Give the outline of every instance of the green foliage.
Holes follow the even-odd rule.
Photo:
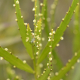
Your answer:
[[[76,7],[75,14],[74,27],[73,32],[74,30],[74,34],[73,47],[73,52],[75,52],[79,50],[80,42],[80,30],[79,26],[80,28],[79,23],[79,17],[80,19],[79,15],[80,5],[79,5]],[[73,72],[73,76],[72,79],[75,80],[79,80],[80,76],[79,77],[80,72],[80,68],[79,70],[80,65],[77,63],[75,66],[75,68]],[[76,71],[76,72],[75,73],[75,71]]]
[[[1,60],[4,59],[9,62],[13,65],[20,69],[30,73],[34,74],[35,80],[47,80],[45,79],[52,80],[60,80],[64,77],[66,73],[70,71],[72,69],[74,69],[74,67],[73,65],[77,62],[79,62],[78,58],[80,58],[80,53],[79,49],[80,43],[79,45],[80,37],[79,20],[78,15],[79,17],[79,3],[78,5],[79,0],[73,0],[72,4],[69,8],[68,13],[67,11],[64,20],[63,18],[60,25],[61,26],[57,27],[56,33],[53,29],[54,27],[54,17],[55,13],[54,13],[56,9],[58,1],[59,0],[55,0],[53,5],[55,5],[55,7],[51,10],[53,10],[53,14],[52,15],[50,29],[49,26],[47,19],[48,18],[47,7],[47,0],[44,0],[43,3],[40,4],[40,1],[38,0],[34,0],[34,6],[33,11],[36,11],[33,13],[35,13],[33,22],[34,26],[34,33],[31,29],[29,25],[30,24],[24,23],[23,16],[21,14],[21,10],[19,6],[19,0],[14,0],[15,4],[12,6],[14,6],[16,10],[15,14],[16,14],[17,19],[14,20],[16,20],[18,24],[21,37],[23,43],[26,48],[27,51],[33,61],[33,64],[34,70],[27,64],[25,60],[23,61],[22,61],[17,57],[16,57],[11,53],[9,53],[7,48],[5,48],[5,51],[1,46],[0,48],[0,52]],[[61,36],[63,36],[64,32],[69,25],[68,25],[74,12],[75,8],[76,8],[75,19],[75,23],[77,20],[77,24],[75,24],[75,29],[77,32],[77,34],[75,34],[74,45],[74,51],[78,52],[79,53],[75,53],[72,59],[70,60],[69,61],[66,65],[66,66],[63,67],[63,62],[62,64],[61,60],[58,55],[54,49],[57,45],[58,48],[59,44],[58,45],[59,41],[65,39]],[[47,44],[43,50],[42,47],[43,49],[42,44],[42,34],[43,36],[42,31],[44,29],[47,36],[49,38]],[[40,62],[41,64],[44,59],[47,61],[45,61],[47,64],[47,68],[43,71],[41,70],[40,66],[39,68]],[[58,72],[55,73],[55,72],[53,64],[53,60],[56,60],[56,65],[60,71]],[[17,77],[17,78],[13,79],[16,80],[22,80]],[[53,73],[54,73],[56,74],[54,75],[50,75]],[[48,55],[48,59],[46,58]],[[40,8],[41,5],[41,9]],[[77,6],[77,8],[75,7]],[[41,52],[42,50],[42,54]],[[41,73],[42,72],[42,75]]]
[[[4,50],[4,49],[0,47],[0,56],[2,57],[9,62],[15,66],[20,69],[28,72],[33,73],[33,71],[27,63],[26,64],[20,60],[20,59],[16,57],[11,53],[9,53],[6,51],[7,49]]]
[[[15,13],[17,17],[17,19],[15,19],[18,23],[19,29],[21,36],[21,38],[25,47],[26,47],[27,51],[32,59],[33,59],[33,58],[32,45],[28,42],[26,42],[26,29],[27,23],[24,23],[23,19],[23,15],[22,17],[19,5],[18,0],[14,0],[15,4],[13,5],[17,7],[14,8],[16,8],[16,12]]]
[[[73,66],[78,60],[79,57],[80,59],[80,51],[77,53],[75,53],[74,57],[70,60],[69,61],[66,65],[67,66],[65,66],[59,71],[60,72],[54,75],[56,76],[53,76],[51,80],[60,80],[62,77],[63,79],[63,77],[70,69],[74,69],[74,66]]]
[[[68,11],[68,12],[65,17],[66,18],[62,19],[62,21],[60,25],[57,29],[54,36],[54,40],[52,44],[54,46],[52,48],[54,49],[57,44],[60,40],[63,35],[64,32],[68,26],[68,25],[70,21],[75,8],[79,0],[75,0],[77,1],[73,0],[73,2],[69,10]],[[45,58],[50,50],[49,48],[50,42],[48,42],[41,55],[38,60],[38,63],[42,62]]]

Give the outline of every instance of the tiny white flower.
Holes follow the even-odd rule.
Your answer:
[[[40,6],[43,6],[43,3],[40,3]]]
[[[38,53],[40,52],[36,52],[36,55],[40,54]]]
[[[49,41],[51,41],[50,37],[48,40]]]
[[[61,20],[64,21],[64,18]]]
[[[62,37],[59,39],[63,40],[65,38]]]
[[[19,4],[19,1],[17,0],[16,3],[17,4]]]
[[[47,66],[49,66],[49,63],[47,63]]]
[[[26,37],[26,42],[30,41],[29,40],[29,37]]]
[[[37,25],[36,28],[38,27]]]
[[[15,19],[16,22],[19,20]]]
[[[8,51],[8,48],[5,48],[5,51]]]
[[[23,16],[20,17],[23,18]]]
[[[13,4],[13,8],[14,7],[17,5]]]
[[[36,21],[34,18],[33,22],[35,23]]]
[[[42,72],[45,73],[45,71]]]
[[[11,80],[9,78],[6,80]]]
[[[78,58],[77,63],[80,63],[80,59],[79,60]]]
[[[74,69],[74,66],[70,67],[73,69]]]
[[[39,63],[39,67],[42,68],[43,66],[42,62],[40,65]]]
[[[69,62],[71,62],[70,58],[68,61]]]
[[[38,45],[35,47],[40,47]]]
[[[55,31],[53,31],[53,34],[55,34]]]
[[[33,8],[32,11],[35,11],[35,8]]]
[[[25,26],[27,26],[27,23],[24,23]]]
[[[52,61],[52,57],[48,59],[50,60],[51,61]]]
[[[31,34],[34,35],[34,33]]]
[[[51,52],[48,53],[51,54]]]
[[[16,79],[19,79],[19,76],[16,76]]]
[[[56,72],[55,74],[57,77],[58,73],[58,72]]]
[[[49,75],[47,79],[50,80],[50,76]]]
[[[58,47],[59,45],[60,44],[55,45]]]
[[[13,68],[16,68],[16,66],[13,66]]]
[[[3,57],[0,57],[0,60],[3,60]]]
[[[40,46],[42,46],[41,42],[39,45]]]
[[[26,60],[24,60],[23,62],[25,65],[26,61]]]
[[[77,53],[75,51],[75,56],[77,56]]]
[[[41,12],[40,14],[39,12],[39,16],[42,16]]]
[[[49,35],[52,35],[52,33],[49,33]]]
[[[46,38],[42,38],[42,41],[46,40],[44,39]]]
[[[69,27],[69,25],[66,26]]]
[[[52,46],[53,45],[48,46],[51,48]]]
[[[32,0],[33,3],[35,0]]]

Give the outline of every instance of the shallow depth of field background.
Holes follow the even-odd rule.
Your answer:
[[[0,44],[4,49],[6,46],[9,50],[10,51],[15,55],[19,56],[19,58],[23,60],[25,59],[27,60],[27,64],[28,62],[32,67],[32,62],[29,56],[26,52],[25,47],[24,47],[22,42],[20,36],[18,29],[18,26],[16,22],[15,21],[16,17],[14,11],[15,13],[15,8],[13,6],[14,1],[12,0],[0,0]],[[65,65],[69,58],[70,59],[72,57],[73,51],[73,35],[74,37],[73,31],[74,23],[73,25],[74,21],[74,17],[73,17],[69,25],[71,26],[65,31],[64,36],[64,40],[62,41],[60,41],[60,46],[57,48],[56,49],[61,59],[64,64]],[[24,17],[24,22],[25,22],[29,23],[32,30],[34,29],[33,25],[34,13],[32,10],[32,9],[34,5],[33,1],[32,3],[31,0],[20,0],[20,5],[22,14]],[[71,4],[72,0],[59,0],[56,11],[55,18],[55,26],[58,27],[62,19],[62,17],[63,19],[65,15],[68,10],[68,9]],[[8,62],[7,63],[4,59],[3,61],[0,61],[0,80],[6,80],[7,78],[7,69],[9,65]],[[25,80],[31,80],[30,77],[30,75],[32,79],[32,75],[28,74],[25,72],[18,69],[15,69],[15,73],[20,76],[23,76],[21,77]],[[50,17],[51,4],[52,4],[54,0],[48,0],[48,16]],[[41,2],[44,0],[40,0]]]

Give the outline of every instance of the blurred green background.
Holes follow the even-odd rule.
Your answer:
[[[25,53],[27,53],[23,44],[21,40],[20,35],[18,30],[18,26],[16,22],[15,21],[16,18],[15,13],[15,8],[13,6],[14,1],[12,0],[0,0],[0,44],[3,48],[7,47],[9,50],[9,51],[13,53],[14,55],[19,56],[19,58],[23,60],[25,59],[27,60],[27,64],[28,62],[32,67],[32,62],[28,54]],[[73,30],[74,25],[73,23],[74,17],[73,17],[69,25],[71,26],[65,31],[64,36],[64,40],[62,41],[60,41],[60,46],[57,48],[56,49],[59,54],[59,55],[61,59],[64,64],[65,65],[69,58],[70,59],[72,56],[73,52],[72,48],[73,42],[73,35],[74,37]],[[24,22],[25,22],[29,23],[32,30],[34,29],[33,22],[34,16],[34,12],[32,10],[33,6],[34,8],[34,3],[30,0],[20,0],[20,5],[22,14],[24,17]],[[72,1],[73,0],[59,0],[56,10],[55,19],[55,26],[58,27],[62,19],[65,15],[68,10],[70,5],[71,5]],[[2,62],[0,59],[0,80],[5,80],[8,78],[7,69],[6,67],[12,66],[8,64],[9,63],[4,60]],[[25,80],[31,80],[30,78],[34,79],[32,77],[34,76],[18,69],[14,69],[16,74],[20,76]],[[52,4],[54,0],[48,0],[48,16],[50,17],[51,4]],[[44,0],[40,0],[41,3]]]

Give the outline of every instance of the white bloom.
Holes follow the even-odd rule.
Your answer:
[[[17,4],[19,4],[19,1],[17,0],[16,3]]]
[[[26,60],[24,60],[23,62],[25,65],[26,61]]]
[[[17,5],[13,4],[13,8],[14,7]]]
[[[5,51],[8,51],[8,48],[5,48]]]
[[[33,8],[32,11],[35,11],[35,8]]]
[[[63,40],[65,38],[62,37],[59,39]]]
[[[52,57],[48,59],[50,60],[51,61],[52,61]]]

